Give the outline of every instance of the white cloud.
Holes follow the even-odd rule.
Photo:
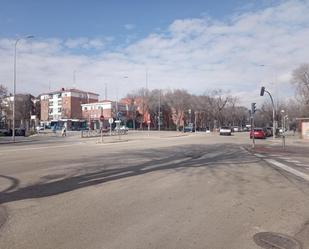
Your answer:
[[[149,74],[149,88],[183,88],[199,95],[209,89],[220,88],[228,90],[241,97],[242,102],[246,104],[253,98],[264,100],[258,96],[260,84],[266,84],[269,90],[274,92],[275,98],[291,95],[291,89],[288,85],[289,78],[291,71],[301,63],[308,62],[309,46],[309,3],[305,1],[286,1],[278,5],[269,7],[258,11],[252,11],[232,16],[224,21],[211,19],[207,17],[190,19],[176,20],[163,31],[150,34],[145,38],[136,41],[123,48],[116,51],[106,51],[106,44],[112,40],[83,38],[63,40],[57,39],[24,41],[19,44],[18,65],[18,89],[36,94],[48,90],[49,81],[54,89],[64,86],[72,86],[73,71],[76,70],[76,85],[81,88],[96,91],[103,96],[105,82],[108,86],[109,97],[115,97],[117,91],[120,96],[139,87],[145,86],[145,72],[147,67]],[[13,40],[2,38],[0,42],[0,64],[0,82],[10,86],[12,81]],[[84,50],[94,49],[97,53],[90,55],[71,52],[75,49]],[[125,74],[128,78],[124,79]]]
[[[104,47],[109,40],[110,39],[101,39],[95,38],[97,39],[91,39],[84,37],[80,38],[72,39],[67,39],[64,44],[67,48],[72,49],[100,49],[104,48]]]
[[[125,24],[124,27],[126,30],[131,30],[135,29],[135,25],[133,24]]]

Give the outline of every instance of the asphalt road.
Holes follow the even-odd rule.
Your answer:
[[[0,249],[7,249],[56,249],[112,249],[125,248],[140,249],[144,248],[191,249],[199,248],[220,249],[256,249],[261,248],[254,243],[253,237],[256,233],[265,231],[282,233],[293,237],[302,243],[303,249],[309,248],[309,182],[303,178],[273,165],[266,160],[276,154],[267,150],[268,141],[257,141],[258,151],[251,151],[247,137],[240,134],[230,137],[222,137],[204,134],[179,136],[178,133],[145,133],[123,136],[119,143],[118,138],[106,138],[103,144],[94,139],[67,138],[16,145],[1,145],[0,158],[0,220],[3,224],[0,229]],[[284,162],[297,170],[296,162]],[[306,174],[305,166],[307,162],[304,156],[302,172]]]

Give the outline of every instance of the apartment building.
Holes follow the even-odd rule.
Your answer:
[[[113,118],[116,119],[117,117],[117,113],[121,112],[121,119],[125,121],[127,121],[126,120],[128,116],[128,106],[125,104],[114,101],[106,100],[90,103],[82,104],[82,116],[84,120],[87,120],[87,123],[90,124],[90,128],[93,129],[99,129],[100,127],[100,117],[104,115],[104,118],[103,127],[107,127],[109,126],[108,121],[109,118]]]
[[[81,105],[87,103],[92,103],[98,101],[99,94],[94,93],[80,90],[76,89],[68,89],[62,88],[61,90],[42,94],[40,95],[41,107],[41,123],[49,125],[55,125],[58,127],[65,125],[69,128],[81,128],[82,123],[84,123]]]
[[[33,128],[37,123],[38,109],[36,104],[37,100],[35,97],[30,94],[15,94],[15,128],[22,128],[28,130],[32,127]],[[0,128],[12,128],[13,118],[13,109],[14,95],[3,98],[0,104]]]

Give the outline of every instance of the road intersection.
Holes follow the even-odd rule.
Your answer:
[[[266,231],[279,232],[293,237],[302,243],[304,249],[309,248],[308,235],[309,207],[309,181],[272,164],[270,160],[278,162],[307,175],[308,160],[305,156],[308,151],[308,147],[288,143],[287,151],[282,151],[279,145],[266,140],[257,141],[256,149],[252,151],[250,141],[245,134],[240,133],[230,137],[223,137],[212,134],[153,133],[141,132],[123,136],[120,143],[117,137],[107,138],[101,144],[98,139],[63,138],[56,141],[11,145],[1,145],[0,216],[5,212],[6,220],[0,231],[0,244],[3,249],[28,248],[102,249],[125,248],[188,248],[235,249],[242,248],[259,249],[252,239],[256,233]]]

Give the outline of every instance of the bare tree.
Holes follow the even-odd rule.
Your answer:
[[[8,92],[6,87],[0,84],[0,126],[3,126],[4,125],[5,113],[4,114],[5,107],[3,101],[3,99],[7,96]]]
[[[309,113],[309,64],[307,63],[308,64],[303,64],[301,65],[293,71],[292,76],[291,82],[296,86],[297,94],[302,105],[302,108],[304,113],[302,114],[308,115]]]
[[[181,124],[183,124],[184,126],[185,113],[190,107],[189,101],[191,96],[186,90],[182,90],[176,89],[177,90],[170,91],[166,94],[166,98],[168,103],[171,108],[172,112],[172,118],[175,122],[176,126],[176,130],[179,130]]]
[[[210,94],[209,103],[211,110],[213,118],[214,124],[214,128],[216,128],[218,124],[220,126],[225,124],[224,119],[223,110],[228,102],[231,98],[231,96],[226,93],[222,90],[218,89],[220,90],[213,90]]]

